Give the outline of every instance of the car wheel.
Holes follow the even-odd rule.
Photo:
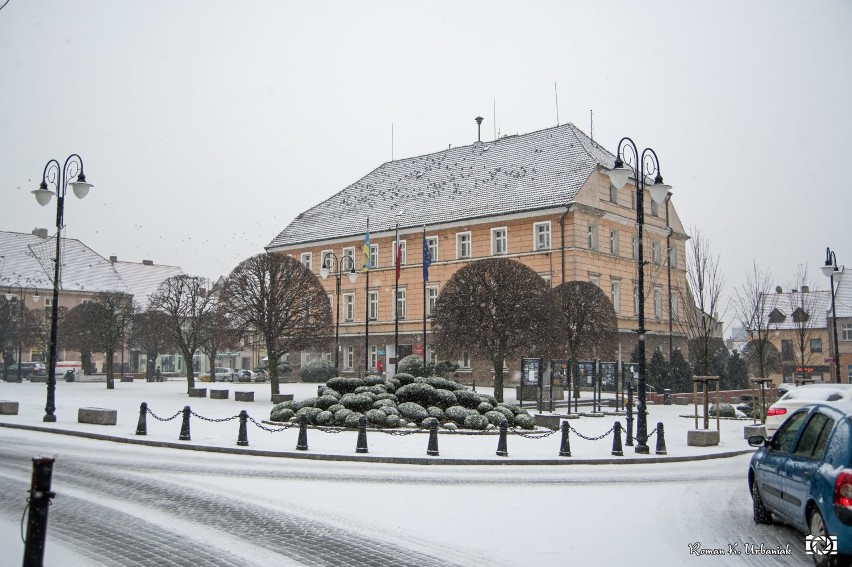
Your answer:
[[[814,507],[809,518],[809,523],[810,533],[814,540],[810,542],[810,549],[815,565],[819,567],[849,567],[852,557],[845,555],[832,555],[828,553],[834,551],[836,554],[836,549],[827,545],[829,535],[823,518],[818,508]]]
[[[756,524],[772,524],[773,522],[771,513],[765,507],[762,501],[758,487],[758,484],[755,478],[752,485],[753,511],[753,518]]]

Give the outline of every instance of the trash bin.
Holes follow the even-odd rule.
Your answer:
[[[66,382],[71,382],[75,381],[76,375],[75,377],[75,373],[73,369],[70,369],[65,372],[64,378]]]
[[[672,403],[672,398],[671,389],[664,389],[663,392],[663,404],[666,405],[671,405]]]

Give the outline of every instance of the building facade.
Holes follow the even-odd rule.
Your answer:
[[[628,360],[636,344],[638,320],[636,190],[633,180],[618,191],[610,184],[607,171],[613,167],[615,156],[570,124],[535,132],[454,148],[431,154],[388,162],[324,202],[300,214],[266,247],[269,252],[292,255],[319,275],[322,266],[357,270],[356,282],[342,276],[339,306],[336,297],[336,273],[323,280],[334,313],[340,312],[340,373],[344,375],[384,369],[392,371],[395,355],[424,354],[429,361],[436,357],[430,346],[430,314],[444,285],[458,269],[477,259],[501,256],[527,264],[552,286],[574,280],[595,282],[612,301],[620,326],[622,359]],[[686,348],[681,315],[689,296],[686,290],[685,232],[670,199],[657,207],[646,192],[644,246],[646,265],[645,316],[649,349]],[[458,362],[461,374],[481,382],[491,379],[491,364],[465,357]],[[293,368],[319,355],[334,360],[330,353],[292,353],[289,362]],[[423,280],[424,237],[431,259],[428,282]],[[362,272],[368,222],[371,269]],[[394,353],[395,313],[399,313],[399,353]],[[398,283],[394,264],[398,237],[401,265]],[[510,370],[518,370],[519,361],[506,361]]]

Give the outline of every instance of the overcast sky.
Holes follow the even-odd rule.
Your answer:
[[[23,232],[42,226],[55,233],[55,205],[39,207],[32,196],[48,160],[81,154],[93,190],[83,202],[69,196],[64,210],[68,236],[80,239],[103,256],[181,266],[187,273],[209,277],[225,276],[242,260],[260,251],[299,213],[346,187],[392,157],[404,158],[475,141],[475,115],[484,116],[483,138],[533,131],[557,125],[556,83],[559,123],[572,122],[588,133],[593,110],[593,137],[612,152],[623,135],[657,151],[665,181],[673,186],[673,203],[686,227],[699,227],[720,257],[729,292],[741,284],[754,259],[787,289],[799,264],[808,264],[815,288],[828,288],[820,271],[827,245],[836,251],[838,262],[852,265],[850,158],[852,154],[852,1],[764,1],[349,2],[221,1],[10,0],[0,15],[0,229]]]

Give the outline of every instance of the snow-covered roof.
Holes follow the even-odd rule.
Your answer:
[[[842,276],[834,278],[835,284],[835,304],[836,314],[838,318],[847,318],[852,317],[852,268],[846,268]],[[828,309],[832,308],[829,303]]]
[[[612,169],[615,156],[595,142],[571,123],[522,135],[507,136],[497,140],[453,148],[430,154],[387,162],[325,201],[301,213],[269,243],[267,250],[329,239],[363,236],[368,216],[372,232],[392,230],[397,222],[404,228],[474,219],[569,205],[598,165]]]
[[[41,290],[53,288],[54,261],[56,246],[55,236],[46,238],[32,234],[0,231],[0,287],[5,287],[18,285],[22,287],[31,286]],[[77,239],[63,238],[61,242],[61,289],[65,291],[92,292],[117,291],[128,292],[128,288],[112,265],[110,261],[99,255]]]
[[[135,263],[116,260],[112,262],[114,268],[117,272],[142,310],[146,310],[149,302],[149,296],[156,291],[161,282],[170,277],[185,274],[180,267],[160,265],[156,265],[152,262]]]
[[[771,321],[770,328],[781,330],[789,330],[799,328],[802,324],[795,321],[800,317],[795,313],[799,311],[807,314],[807,328],[827,328],[827,312],[831,305],[831,294],[829,290],[824,291],[788,292],[767,294],[764,306],[765,313],[763,321]]]

